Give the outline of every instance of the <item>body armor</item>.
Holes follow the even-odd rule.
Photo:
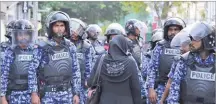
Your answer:
[[[43,70],[45,83],[49,85],[56,85],[60,84],[69,83],[71,81],[72,69],[72,59],[71,57],[69,48],[65,45],[61,45],[57,46],[46,45],[45,48],[47,50],[49,59],[49,63],[48,64],[44,66]]]
[[[174,60],[174,56],[179,55],[180,55],[180,50],[178,49],[174,49],[170,48],[170,43],[164,40],[165,41],[162,41],[158,44],[161,45],[162,45],[162,52],[159,58],[159,78],[157,79],[158,83],[165,84],[167,82],[168,78],[167,76],[170,71],[172,63]]]
[[[215,104],[215,66],[216,64],[213,64],[209,66],[199,66],[199,64],[194,62],[193,57],[192,58],[190,54],[187,64],[188,62],[187,67],[188,65],[187,73],[186,77],[182,80],[181,84],[181,88],[180,99],[181,104]]]
[[[137,40],[133,41],[131,40],[133,46],[132,47],[132,55],[136,61],[139,68],[140,68],[141,64],[141,43],[137,41],[139,40]]]
[[[90,41],[86,40],[82,40],[82,42],[78,43],[77,45],[76,43],[77,51],[77,56],[80,67],[81,75],[81,84],[84,85],[85,85],[85,76],[84,76],[86,69],[86,63],[85,59],[86,61],[85,57],[86,59],[85,54],[87,49],[90,48],[91,44],[90,45]]]
[[[17,47],[13,50],[14,52],[15,58],[13,63],[12,64],[10,68],[9,81],[9,86],[8,84],[9,89],[14,90],[27,90],[28,88],[28,73],[30,62],[32,61],[33,55],[33,51],[24,51]]]
[[[97,40],[93,43],[92,42],[92,46],[93,46],[96,53],[96,55],[100,55],[106,52],[105,51],[105,50],[101,42]]]

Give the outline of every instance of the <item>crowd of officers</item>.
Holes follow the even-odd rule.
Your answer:
[[[141,104],[215,104],[215,43],[216,27],[203,21],[199,21],[187,26],[185,22],[180,18],[176,17],[168,18],[164,23],[163,28],[154,30],[152,34],[151,41],[147,42],[142,42],[142,36],[146,35],[147,28],[144,22],[136,19],[131,19],[126,22],[125,29],[119,23],[111,23],[106,29],[104,36],[106,36],[106,41],[99,40],[98,36],[102,35],[102,29],[96,24],[87,24],[81,20],[76,18],[70,18],[67,13],[60,11],[55,11],[48,14],[45,25],[47,36],[47,40],[38,40],[34,30],[34,25],[29,21],[24,19],[11,21],[7,26],[6,36],[9,41],[2,42],[0,47],[1,53],[1,104],[85,104],[88,97],[88,93],[92,87],[87,81],[96,62],[103,54],[109,54],[109,44],[113,37],[120,35],[124,36],[128,42],[128,51],[131,55],[136,63],[138,69],[136,73],[140,84],[136,85],[139,90],[140,98],[132,104],[137,104],[138,101]],[[116,104],[127,104],[116,101]],[[120,94],[118,96],[125,96]],[[110,104],[108,101],[106,104]]]

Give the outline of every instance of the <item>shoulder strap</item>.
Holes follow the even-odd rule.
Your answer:
[[[100,83],[99,82],[99,79],[101,71],[102,64],[105,56],[105,54],[103,54],[100,58],[98,66],[96,71],[95,76],[93,80],[93,82],[94,84],[96,80],[97,81],[96,84]]]

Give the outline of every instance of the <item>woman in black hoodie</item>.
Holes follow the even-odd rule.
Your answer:
[[[100,77],[101,85],[101,92],[100,103],[98,104],[141,104],[141,94],[140,90],[141,90],[139,81],[138,76],[138,67],[135,60],[131,55],[129,52],[129,47],[128,42],[125,37],[121,35],[117,35],[111,40],[109,44],[110,48],[109,47],[108,53],[104,58],[101,69]],[[90,87],[95,85],[97,83],[93,83],[93,81],[98,64],[100,60],[100,58],[99,57],[91,73],[91,75],[87,83]]]

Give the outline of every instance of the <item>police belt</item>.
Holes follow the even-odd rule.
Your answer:
[[[28,90],[28,84],[21,84],[23,85],[18,84],[20,85],[17,84],[13,85],[11,88],[10,86],[8,90],[13,91],[23,91]]]
[[[68,84],[69,85],[60,85],[50,86],[46,86],[45,88],[45,92],[55,92],[64,91],[68,91],[68,89],[72,86]]]
[[[58,85],[66,83],[71,83],[71,77],[69,76],[62,76],[60,77],[52,77],[46,78],[45,82],[47,86],[48,85],[57,85],[58,83]]]
[[[11,76],[14,80],[19,79],[28,79],[28,75],[17,75],[15,76]]]
[[[183,101],[181,102],[190,102],[194,104],[198,104],[196,103],[201,104],[215,104],[214,101],[215,101],[215,97],[211,97],[210,99],[207,95],[204,99],[204,97],[200,97],[192,95],[188,95],[186,96],[182,99]]]
[[[21,91],[28,90],[28,75],[20,75],[16,76],[12,76],[11,81],[12,79],[11,84],[10,82],[8,86],[11,91]]]

